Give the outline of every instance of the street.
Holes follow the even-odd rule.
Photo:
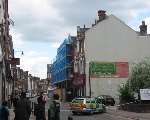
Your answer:
[[[125,118],[127,117],[118,116],[111,114],[107,113],[103,113],[90,115],[72,115],[72,113],[70,111],[66,110],[61,110],[60,116],[60,120],[67,120],[69,115],[70,116],[74,119],[72,120],[134,120],[136,119]],[[31,115],[30,120],[35,120],[35,119],[34,115]],[[11,116],[10,120],[13,120],[14,116],[15,115],[11,115]],[[149,120],[147,119],[139,119],[142,120]]]
[[[75,115],[71,116],[73,117],[73,120],[131,120],[131,119],[119,116],[112,115],[107,113],[100,113],[100,114],[86,115]],[[67,116],[72,115],[71,113],[66,111],[67,112],[63,111],[65,112],[61,112],[61,120],[67,120]]]
[[[107,107],[107,111],[106,113],[102,113],[90,115],[83,115],[85,114],[77,115],[72,115],[71,111],[70,111],[68,106],[63,104],[62,103],[60,115],[60,120],[68,120],[68,116],[70,116],[74,119],[72,120],[149,120],[150,118],[150,114],[148,113],[137,113],[129,112],[118,110],[117,110],[115,106],[113,107]],[[10,120],[13,120],[14,117],[13,110],[12,108],[10,111]],[[35,120],[35,116],[32,114],[30,118],[30,120]],[[47,109],[48,107],[46,109],[46,117],[48,116],[47,111]],[[49,105],[45,105],[47,106]],[[46,119],[48,120],[48,118]]]

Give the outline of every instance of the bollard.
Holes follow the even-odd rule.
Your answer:
[[[70,116],[68,116],[68,120],[72,120],[74,119]]]

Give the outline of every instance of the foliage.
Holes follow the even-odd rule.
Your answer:
[[[150,60],[148,59],[146,59],[141,62],[135,65],[132,69],[131,76],[128,81],[130,81],[130,88],[135,92],[139,92],[140,89],[146,88],[150,88]]]
[[[125,84],[122,85],[124,86],[120,86],[119,90],[120,98],[121,102],[128,102],[133,100],[134,99],[133,95],[134,97],[133,93],[139,93],[139,90],[142,89],[146,88],[150,88],[150,59],[146,59],[142,61],[136,64],[135,63],[132,69],[131,74],[131,75]]]
[[[119,90],[119,94],[120,102],[123,103],[130,102],[134,100],[133,93],[130,89],[129,87],[129,83],[127,82],[128,83],[121,85],[123,86],[120,86]]]

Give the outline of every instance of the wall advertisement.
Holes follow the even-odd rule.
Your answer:
[[[128,77],[129,71],[129,69],[128,62],[90,62],[89,73],[90,73],[90,77],[96,78],[103,77],[113,77],[124,78]]]

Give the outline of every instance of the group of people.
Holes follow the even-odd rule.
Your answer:
[[[15,101],[13,107],[14,105],[14,113],[15,115],[14,120],[29,120],[30,118],[30,116],[32,112],[31,101],[26,97],[26,93],[24,92],[22,92],[20,98],[16,100]],[[52,99],[49,102],[48,116],[48,120],[60,120],[60,109],[59,96],[56,94],[54,94]],[[43,93],[41,93],[39,97],[37,99],[37,103],[34,103],[34,109],[33,109],[35,117],[36,117],[36,120],[46,120],[45,109],[45,105],[47,101],[46,100],[44,96],[43,97]],[[9,120],[9,110],[7,106],[8,106],[7,102],[5,101],[3,101],[1,106],[0,107],[0,120]]]

